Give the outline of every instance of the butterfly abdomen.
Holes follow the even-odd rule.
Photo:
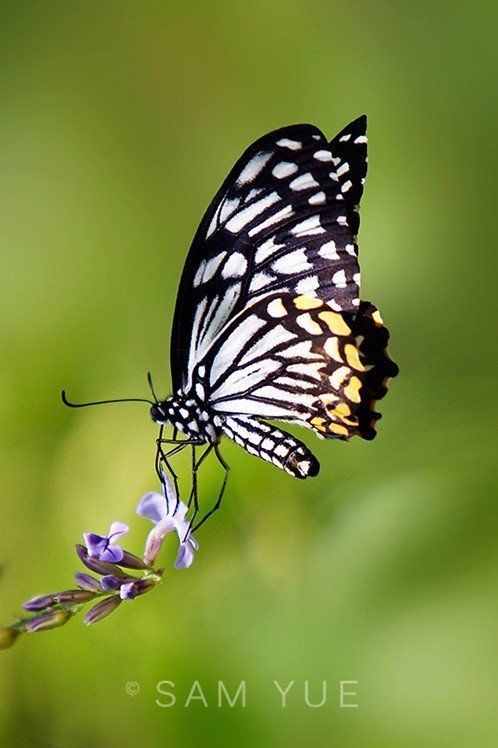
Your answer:
[[[275,427],[246,416],[228,416],[223,419],[221,427],[224,433],[248,452],[269,462],[282,469],[292,476],[303,479],[307,477],[318,475],[320,464],[306,446],[292,436]]]

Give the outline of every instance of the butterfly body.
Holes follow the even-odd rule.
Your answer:
[[[248,451],[300,479],[318,474],[318,461],[302,442],[266,421],[280,421],[305,426],[321,437],[346,440],[355,435],[371,440],[375,435],[375,401],[384,396],[388,378],[396,375],[398,370],[385,351],[389,335],[375,306],[360,300],[357,234],[359,226],[359,205],[367,168],[366,117],[359,117],[329,142],[319,129],[310,125],[293,125],[268,134],[249,147],[230,172],[202,220],[185,263],[175,311],[171,348],[171,360],[174,395],[152,407],[152,417],[160,424],[170,423],[190,439],[216,446],[224,434]]]
[[[218,443],[221,438],[220,421],[205,404],[197,399],[194,393],[184,393],[180,391],[175,395],[151,407],[151,417],[160,424],[172,424],[174,428],[180,431],[192,440],[214,444]]]

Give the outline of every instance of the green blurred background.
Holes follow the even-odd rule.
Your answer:
[[[369,115],[370,163],[360,237],[364,297],[377,303],[392,333],[391,353],[402,369],[381,409],[384,415],[376,442],[325,443],[303,434],[323,465],[318,479],[297,482],[228,443],[223,450],[233,469],[223,509],[198,533],[201,549],[190,571],[173,571],[174,542],[167,547],[165,583],[149,597],[127,604],[99,626],[83,628],[80,617],[58,631],[23,639],[0,656],[0,741],[5,745],[176,745],[308,745],[311,741],[336,746],[496,746],[498,545],[494,485],[492,357],[495,244],[496,116],[496,3],[280,2],[6,2],[1,5],[0,43],[1,430],[0,621],[7,624],[23,598],[67,585],[78,566],[72,548],[85,529],[103,533],[114,518],[132,525],[128,549],[139,553],[149,528],[133,511],[140,494],[156,487],[153,466],[155,427],[140,403],[70,412],[59,403],[62,386],[74,400],[148,395],[144,373],[151,369],[160,395],[169,394],[169,334],[178,280],[189,243],[203,211],[234,161],[250,142],[268,130],[299,121],[313,122],[331,136],[364,111]],[[233,690],[242,679],[247,681],[247,707],[217,707],[217,680]],[[339,680],[358,680],[357,709],[339,709]],[[159,680],[174,680],[178,702],[167,710],[155,705]],[[220,475],[213,462],[202,474],[205,502],[214,497]],[[303,682],[309,682],[311,700],[319,701],[323,680],[328,681],[328,703],[314,710],[304,703]],[[194,680],[199,680],[209,705],[183,705]],[[282,710],[273,680],[295,683]],[[133,699],[124,690],[130,680],[141,686]]]

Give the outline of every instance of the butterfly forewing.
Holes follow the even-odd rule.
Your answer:
[[[304,444],[264,420],[288,421],[309,427],[322,437],[347,439],[356,434],[368,440],[375,436],[375,401],[384,396],[388,378],[397,375],[397,368],[386,353],[388,333],[375,306],[359,299],[360,278],[356,237],[359,225],[359,206],[367,169],[366,117],[359,117],[329,142],[320,130],[310,125],[296,125],[272,132],[255,142],[235,165],[212,202],[197,231],[184,268],[174,318],[171,353],[174,395],[160,404],[163,417],[190,437],[217,443],[223,433],[252,453],[299,478],[317,474],[320,465]]]
[[[234,316],[257,299],[276,292],[311,296],[327,301],[335,311],[356,311],[359,304],[359,272],[355,236],[358,229],[357,205],[361,196],[366,169],[366,118],[362,117],[347,126],[330,144],[318,129],[310,125],[290,126],[266,135],[251,146],[237,162],[210,206],[195,236],[182,277],[175,315],[172,343],[172,369],[174,390],[191,386],[194,366],[206,355],[217,336]]]

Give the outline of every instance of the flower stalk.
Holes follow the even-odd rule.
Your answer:
[[[163,471],[161,476],[162,493],[149,493],[142,498],[137,507],[137,513],[153,522],[154,526],[147,538],[142,559],[124,549],[115,542],[129,530],[128,526],[118,522],[113,522],[107,536],[101,536],[94,533],[83,533],[85,545],[76,544],[76,553],[79,559],[92,574],[82,571],[74,573],[76,588],[35,596],[24,602],[21,607],[27,614],[9,625],[0,628],[0,649],[6,649],[12,646],[21,634],[42,632],[63,626],[88,603],[94,603],[84,618],[84,624],[90,625],[105,619],[125,601],[132,600],[150,592],[161,582],[164,568],[154,568],[166,535],[173,530],[179,538],[179,548],[174,568],[187,568],[192,564],[198,545],[190,532],[190,523],[186,518],[187,506],[177,498],[169,479]]]

